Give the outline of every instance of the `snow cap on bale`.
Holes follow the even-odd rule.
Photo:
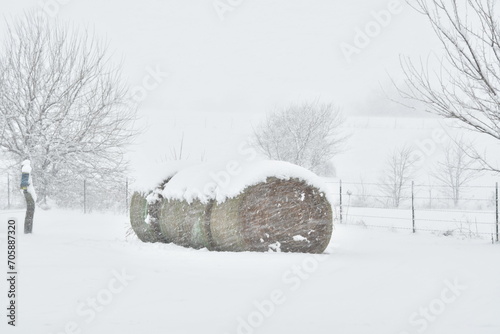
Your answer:
[[[239,162],[234,160],[229,162],[216,164],[202,164],[185,168],[176,173],[161,193],[164,198],[169,199],[185,200],[189,203],[195,200],[199,200],[204,203],[214,200],[218,203],[222,203],[227,199],[236,197],[250,186],[265,182],[269,178],[273,177],[281,180],[298,179],[303,181],[308,185],[312,186],[324,193],[328,200],[332,202],[328,192],[322,179],[315,174],[308,170],[299,166],[287,162],[279,161],[271,161],[265,160],[253,162]]]
[[[140,192],[147,193],[151,191],[161,185],[164,181],[169,179],[179,171],[183,169],[191,166],[196,165],[196,163],[185,161],[172,161],[172,162],[156,164],[149,166],[147,172],[137,173],[137,175],[134,175],[135,181],[132,186],[132,190]]]

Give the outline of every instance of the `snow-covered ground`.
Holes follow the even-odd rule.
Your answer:
[[[19,326],[14,329],[7,326],[5,315],[0,326],[2,333],[152,333],[371,333],[468,333],[500,333],[500,283],[500,248],[483,239],[466,240],[423,233],[392,232],[337,224],[326,254],[319,255],[272,253],[223,253],[193,250],[167,244],[146,244],[124,235],[128,221],[126,216],[92,214],[86,215],[71,211],[47,211],[37,210],[33,235],[19,235]],[[6,223],[0,230],[0,255],[6,257]],[[5,224],[8,216],[15,216],[22,227],[23,213],[2,211],[0,218]],[[2,296],[7,292],[6,280],[1,280],[0,287]]]

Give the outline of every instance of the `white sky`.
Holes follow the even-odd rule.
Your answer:
[[[160,68],[170,74],[160,87],[149,94],[143,107],[179,112],[226,112],[259,113],[290,102],[312,98],[333,101],[343,107],[346,113],[379,113],[383,110],[372,110],[375,100],[380,99],[380,85],[389,85],[388,72],[398,78],[400,54],[426,56],[432,48],[438,47],[424,18],[401,1],[395,1],[404,5],[401,13],[392,16],[388,25],[382,28],[379,35],[371,39],[369,45],[347,62],[340,48],[341,42],[353,44],[357,28],[363,29],[373,20],[372,11],[386,10],[392,1],[382,0],[292,0],[254,1],[244,0],[221,20],[214,8],[214,0],[145,0],[141,1],[121,0],[64,0],[8,1],[2,0],[2,8],[7,16],[19,14],[23,10],[46,4],[61,18],[69,20],[78,25],[94,27],[98,34],[110,41],[110,48],[119,60],[123,57],[124,73],[129,76],[132,85],[140,84],[150,68]],[[375,104],[378,109],[392,108],[383,101]],[[226,4],[230,0],[218,0]],[[371,101],[368,106],[364,101]]]

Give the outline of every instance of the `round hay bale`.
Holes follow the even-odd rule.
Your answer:
[[[266,181],[246,188],[242,193],[221,203],[214,204],[211,211],[210,228],[214,249],[222,251],[278,251],[289,252],[322,253],[330,242],[333,226],[331,204],[323,193],[318,189],[297,178],[284,180],[269,176]]]
[[[132,195],[130,207],[130,219],[132,228],[140,240],[144,242],[171,242],[162,234],[159,223],[159,217],[163,199],[160,193],[164,186],[171,179],[167,179],[160,184],[156,189],[148,193],[137,191]]]
[[[146,198],[147,194],[140,192],[134,192],[131,199],[130,210],[130,220],[132,228],[140,240],[144,242],[158,242],[163,240],[159,227],[154,220],[151,215],[154,212],[150,212],[150,207]]]
[[[191,203],[181,200],[164,200],[161,208],[161,212],[159,218],[160,228],[164,236],[165,236],[174,243],[178,245],[199,249],[205,247],[212,250],[212,244],[209,225],[210,221],[210,210],[213,202],[205,204],[198,200],[195,200]]]

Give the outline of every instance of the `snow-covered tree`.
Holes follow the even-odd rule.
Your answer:
[[[334,173],[334,169],[331,165],[330,161],[340,150],[347,137],[342,132],[341,127],[344,121],[341,111],[332,104],[323,104],[316,101],[299,104],[293,104],[268,116],[265,122],[255,129],[254,136],[256,145],[269,159],[287,161],[309,169],[319,174]]]
[[[136,133],[132,126],[137,110],[129,101],[128,91],[120,76],[120,69],[112,65],[105,45],[87,30],[81,30],[56,21],[49,21],[33,13],[27,13],[21,18],[8,21],[5,39],[0,47],[0,152],[13,166],[25,159],[31,160],[40,201],[45,202],[48,196],[54,196],[75,183],[75,179],[102,177],[108,182],[115,178],[120,178],[127,166],[123,149],[129,144]]]

